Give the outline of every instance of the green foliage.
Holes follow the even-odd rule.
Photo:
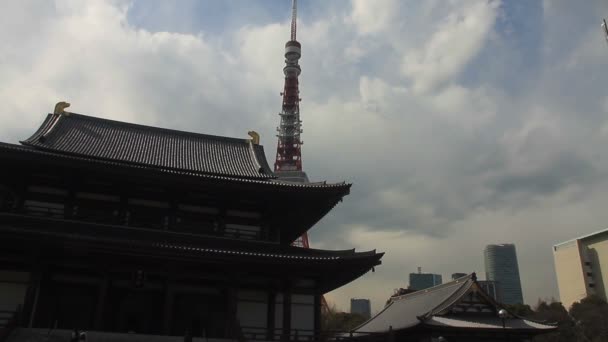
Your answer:
[[[578,303],[574,303],[570,311],[570,313],[575,323],[582,331],[582,332],[588,341],[608,341],[608,304],[599,297],[592,295],[582,300]]]
[[[531,317],[534,313],[534,312],[529,305],[523,304],[514,304],[512,305],[506,305],[506,309],[510,312],[518,316],[523,317]]]
[[[569,312],[558,302],[553,301],[549,303],[540,300],[532,314],[526,317],[534,320],[558,324],[558,331],[554,333],[538,336],[532,341],[537,342],[593,342],[608,341],[608,304],[600,298],[596,296],[590,296],[573,305]]]

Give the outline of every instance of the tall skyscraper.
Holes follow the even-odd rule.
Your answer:
[[[420,267],[418,273],[409,273],[409,285],[410,289],[421,290],[442,284],[442,276],[438,274],[425,273],[421,273]]]
[[[553,247],[554,260],[560,296],[560,300],[567,309],[575,302],[579,301],[589,295],[594,294],[605,300],[608,298],[608,228],[601,231],[558,244]]]
[[[351,299],[350,308],[350,314],[354,313],[359,314],[367,319],[371,318],[371,304],[369,299],[359,299],[353,298]]]
[[[497,282],[502,291],[503,301],[506,304],[510,304],[523,303],[523,298],[515,244],[498,244],[496,245],[487,245],[484,251],[486,278],[488,280]]]
[[[499,302],[503,302],[503,299],[502,292],[498,284],[498,282],[489,280],[479,280],[478,283],[483,290],[490,296],[495,300]]]

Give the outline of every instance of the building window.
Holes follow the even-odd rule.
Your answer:
[[[591,272],[586,272],[586,274],[588,277],[592,277],[593,275],[593,273]]]
[[[589,286],[589,288],[594,288],[595,286],[595,284],[594,283],[590,283]]]
[[[199,234],[218,234],[219,226],[218,221],[219,209],[210,207],[198,206],[193,205],[179,204],[177,208],[177,212],[175,220],[175,224],[172,229],[179,232],[185,232]]]
[[[583,264],[585,264],[585,266],[592,267],[592,266],[591,262],[587,261]]]
[[[158,229],[163,229],[166,227],[169,205],[168,203],[164,202],[142,199],[129,198],[128,201],[128,207],[129,215],[128,226]]]
[[[27,190],[27,197],[24,203],[23,209],[25,213],[29,215],[53,218],[64,218],[65,204],[67,196],[67,190],[53,187],[30,185]]]
[[[118,220],[120,201],[119,196],[104,194],[81,192],[77,192],[75,195],[75,203],[74,207],[73,218],[80,220],[105,224],[117,224]]]

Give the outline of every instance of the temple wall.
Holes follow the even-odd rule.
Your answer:
[[[23,305],[29,281],[30,275],[28,272],[20,272],[0,270],[0,310],[4,310],[11,311],[16,310],[19,305]]]
[[[314,295],[302,295],[294,294],[292,297],[292,305],[291,328],[301,330],[311,330],[307,332],[302,333],[302,335],[311,334],[314,329]]]
[[[268,305],[267,301],[268,295],[266,292],[261,291],[239,290],[237,296],[237,317],[241,327],[246,327],[267,328],[267,309]]]
[[[276,295],[275,303],[275,328],[278,329],[283,327],[283,295],[279,293],[279,294]]]

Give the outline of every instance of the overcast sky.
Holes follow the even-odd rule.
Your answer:
[[[297,39],[302,43],[301,108],[303,124],[303,165],[312,180],[353,181],[352,193],[309,233],[313,247],[332,249],[353,248],[386,252],[382,265],[353,283],[329,294],[327,299],[346,311],[351,297],[370,298],[376,312],[395,288],[407,286],[408,274],[420,266],[449,280],[450,273],[476,271],[484,278],[483,249],[487,243],[516,243],[525,300],[532,304],[540,298],[558,297],[552,254],[553,244],[604,228],[608,225],[608,47],[600,29],[601,16],[608,16],[608,1],[501,1],[301,0]],[[283,77],[283,46],[289,35],[290,0],[72,1],[2,1],[0,13],[0,141],[16,142],[29,136],[60,99],[72,103],[71,112],[177,129],[246,138],[251,128],[259,132],[269,160],[273,162]]]

